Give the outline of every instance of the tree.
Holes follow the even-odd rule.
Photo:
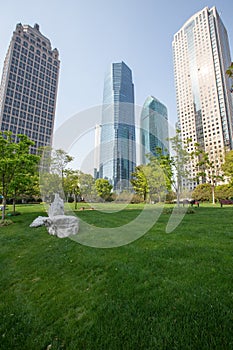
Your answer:
[[[194,200],[201,201],[210,201],[212,196],[212,188],[210,184],[206,183],[204,184],[200,184],[194,189],[192,193],[192,197],[196,199]]]
[[[97,191],[98,194],[102,199],[107,200],[109,199],[111,195],[111,191],[113,187],[109,182],[107,179],[104,179],[100,178],[95,181],[95,187]]]
[[[226,175],[231,178],[230,179],[231,183],[233,183],[233,150],[232,150],[228,152],[227,152],[225,156],[225,161],[223,165],[222,166],[222,170],[223,170],[225,175]]]
[[[223,199],[232,199],[233,197],[233,186],[229,184],[224,184],[222,185],[216,186],[215,191],[215,195],[216,199],[220,200]]]
[[[150,162],[149,164],[153,167],[157,167],[159,164],[159,166],[162,170],[165,178],[167,191],[171,191],[173,182],[172,180],[173,176],[172,165],[172,160],[168,152],[168,150],[166,154],[165,155],[160,147],[156,147],[155,152],[156,152],[156,156],[150,154],[146,155]]]
[[[198,162],[196,163],[197,173],[197,183],[201,177],[201,182],[204,183],[208,182],[211,186],[212,198],[212,202],[214,205],[215,201],[215,188],[217,184],[218,180],[223,180],[223,176],[221,175],[220,175],[219,171],[216,167],[215,163],[209,159],[209,154],[202,149],[198,143],[196,143],[195,146],[195,150],[192,154],[192,156],[197,156],[198,158]]]
[[[227,69],[226,74],[231,78],[232,77],[233,79],[233,62],[231,62],[231,64],[229,68]]]
[[[26,178],[35,172],[35,169],[38,163],[39,157],[30,153],[30,148],[34,143],[25,135],[17,135],[18,142],[14,142],[14,140],[11,132],[0,132],[0,153],[1,155],[0,168],[1,190],[3,198],[2,220],[6,219],[5,218],[5,213],[6,201],[10,192],[16,192],[18,186],[22,181],[21,188],[22,192],[25,184],[24,180],[27,182]]]
[[[176,193],[177,203],[179,207],[180,204],[180,197],[183,190],[183,182],[189,180],[189,176],[188,165],[190,161],[191,157],[187,149],[190,141],[192,140],[188,139],[184,142],[181,137],[181,131],[177,128],[175,136],[169,139],[171,146],[172,155],[166,154],[168,155],[163,155],[161,150],[158,154],[158,161],[165,175],[167,190],[171,191],[173,188]]]
[[[153,159],[147,166],[146,165],[144,171],[147,179],[148,191],[150,196],[150,200],[153,201],[159,202],[163,201],[163,198],[165,200],[166,193],[167,191],[166,187],[167,183],[166,182],[166,178],[163,169],[161,168],[157,159]]]
[[[40,165],[40,184],[41,192],[42,196],[45,201],[49,199],[50,201],[55,193],[59,193],[63,197],[64,181],[65,171],[67,166],[74,158],[67,154],[63,149],[54,150],[50,147],[45,147],[42,149],[42,153]]]
[[[135,192],[139,195],[142,196],[144,201],[146,200],[149,192],[149,189],[147,179],[145,173],[145,165],[140,165],[136,167],[134,172],[130,175],[132,175],[131,183]]]
[[[15,213],[16,201],[17,197],[22,199],[35,197],[39,198],[40,197],[39,184],[39,180],[38,173],[37,169],[30,169],[33,171],[26,173],[28,174],[20,174],[17,176],[15,176],[9,187],[9,197],[12,198],[13,202],[13,213]]]
[[[233,62],[231,62],[231,64],[229,68],[227,69],[226,74],[230,77],[228,78],[233,78]],[[231,91],[232,93],[233,91],[233,86],[232,84]]]
[[[80,191],[82,198],[86,200],[91,201],[93,200],[93,198],[97,197],[97,193],[95,185],[95,181],[92,175],[91,174],[87,174],[80,171],[79,179],[79,183]]]
[[[64,172],[64,177],[65,175],[63,182],[63,187],[66,198],[68,199],[68,196],[73,197],[75,204],[75,209],[77,209],[77,197],[81,195],[80,188],[79,180],[80,178],[80,172],[76,170],[68,169],[67,168]]]
[[[51,165],[50,170],[52,170],[52,172],[56,172],[59,174],[60,174],[62,181],[62,186],[64,186],[64,173],[65,169],[68,164],[69,163],[74,160],[74,158],[68,154],[68,153],[61,149],[57,149],[52,152]]]
[[[134,191],[138,194],[143,197],[144,201],[149,199],[155,201],[161,201],[165,196],[167,192],[168,187],[169,187],[166,175],[163,168],[159,162],[157,157],[151,155],[147,157],[150,159],[150,164],[137,166],[132,174],[131,182],[133,186]]]

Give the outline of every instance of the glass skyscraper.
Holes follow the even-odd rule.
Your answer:
[[[38,148],[44,146],[52,146],[52,140],[57,94],[59,70],[60,63],[58,49],[52,49],[50,41],[40,32],[38,23],[32,27],[28,25],[22,25],[21,23],[17,25],[12,37],[5,59],[0,90],[0,131],[11,131],[14,135],[21,134],[25,134],[36,143],[31,149],[31,153],[36,153]]]
[[[99,174],[100,178],[105,178],[109,180],[115,190],[121,191],[130,187],[131,174],[134,170],[136,163],[135,125],[134,96],[134,87],[132,79],[132,73],[129,67],[123,62],[112,63],[110,71],[106,75],[104,85],[103,102],[102,119],[100,153],[100,170]]]
[[[214,163],[216,172],[220,174],[221,165],[224,160],[224,156],[225,150],[230,150],[233,146],[232,134],[233,124],[233,114],[232,99],[230,88],[232,83],[225,73],[231,62],[227,32],[215,7],[211,8],[205,7],[204,9],[192,16],[174,36],[173,44],[174,66],[178,119],[178,123],[181,133],[183,141],[191,138],[188,149],[190,152],[194,151],[195,143],[199,143],[203,150],[209,154],[210,161]],[[195,164],[198,159],[194,159],[190,165],[191,177],[195,178],[197,174]],[[196,184],[194,181],[192,185],[194,188]]]
[[[144,164],[148,163],[149,159],[145,156],[148,154],[156,155],[156,147],[159,147],[162,151],[163,154],[167,154],[169,149],[168,136],[168,121],[167,110],[166,106],[154,97],[150,95],[146,100],[143,106],[141,114],[140,134],[141,152],[141,163]]]

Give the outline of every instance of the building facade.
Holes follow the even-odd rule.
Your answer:
[[[174,36],[173,45],[174,71],[175,79],[178,121],[178,125],[180,129],[183,142],[190,138],[191,140],[187,150],[191,152],[195,150],[195,144],[198,143],[203,150],[208,153],[210,161],[214,164],[216,174],[221,174],[221,165],[224,160],[225,150],[230,150],[233,146],[232,134],[233,124],[233,114],[232,99],[230,88],[232,83],[225,73],[231,62],[227,32],[215,7],[210,9],[206,7],[204,9],[192,16]],[[197,176],[197,169],[196,165],[198,161],[197,156],[190,164],[190,171],[191,179],[197,179],[190,182],[190,190],[198,184]]]
[[[129,67],[123,62],[113,63],[110,70],[106,75],[104,84],[103,103],[100,154],[100,165],[99,174],[100,178],[105,178],[109,180],[115,190],[121,191],[125,189],[129,189],[130,185],[131,174],[134,170],[136,163],[135,125],[134,96],[134,87],[132,79],[132,73]]]
[[[141,158],[141,163],[144,164],[148,163],[149,160],[146,156],[147,154],[156,155],[156,149],[157,147],[161,149],[163,154],[167,154],[169,149],[168,134],[168,115],[166,106],[153,96],[149,96],[146,100],[143,106],[141,114],[140,131]]]
[[[51,146],[53,133],[58,84],[59,69],[60,65],[58,49],[52,49],[49,39],[42,35],[37,24],[32,27],[28,25],[17,24],[16,28],[14,32],[5,58],[0,90],[0,131],[11,131],[13,135],[22,134],[26,134],[35,144],[31,149],[31,153],[36,153],[38,148],[45,146]]]

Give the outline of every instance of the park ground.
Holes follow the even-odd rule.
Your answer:
[[[60,349],[77,350],[107,350],[206,349],[233,349],[233,206],[205,205],[195,208],[193,214],[186,214],[179,226],[171,233],[165,233],[165,228],[169,218],[169,209],[161,214],[156,224],[144,235],[132,243],[117,248],[99,249],[82,245],[68,238],[61,239],[48,235],[45,227],[29,228],[30,223],[39,215],[45,215],[42,204],[38,205],[17,206],[22,215],[10,217],[14,224],[0,228],[0,262],[1,266],[0,291],[0,349],[39,350],[56,350]],[[80,218],[94,225],[113,227],[134,219],[141,212],[141,205],[132,205],[118,213],[102,213],[86,210],[75,212]]]

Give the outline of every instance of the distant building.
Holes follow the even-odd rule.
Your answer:
[[[177,102],[178,126],[180,129],[183,142],[189,139],[193,140],[189,143],[188,151],[193,152],[197,142],[207,154],[208,152],[210,161],[214,162],[216,173],[220,174],[221,165],[224,160],[224,156],[225,150],[230,150],[233,146],[233,112],[232,99],[230,88],[232,83],[225,73],[231,62],[230,52],[227,32],[215,7],[210,8],[206,7],[191,17],[174,36],[173,45],[174,68]],[[197,173],[196,164],[198,160],[196,157],[190,164],[190,174],[193,179],[197,178]],[[197,182],[195,180],[189,184],[191,189],[196,186]]]
[[[95,127],[95,141],[94,158],[94,177],[95,179],[99,178],[99,172],[100,154],[100,145],[101,129],[101,125],[97,124]]]
[[[163,104],[153,96],[149,96],[146,100],[143,106],[141,114],[140,132],[141,154],[141,163],[144,164],[148,163],[148,159],[146,156],[147,154],[151,154],[156,156],[156,148],[159,147],[162,151],[163,154],[167,154],[169,149],[168,134],[168,122],[167,109],[164,104]]]
[[[52,141],[55,113],[58,84],[59,69],[60,63],[58,49],[52,49],[49,39],[42,35],[37,24],[32,27],[28,25],[17,24],[16,28],[14,32],[7,52],[4,64],[0,92],[0,131],[11,131],[13,135],[20,134],[25,134],[36,143],[32,148],[31,152],[36,153],[38,148],[42,146],[52,145]]]
[[[108,179],[113,186],[114,190],[121,191],[130,187],[131,174],[134,170],[136,163],[135,125],[134,98],[134,87],[132,79],[132,73],[129,67],[123,62],[113,63],[110,70],[106,76],[104,86],[102,121],[101,136],[100,159],[100,177]]]

